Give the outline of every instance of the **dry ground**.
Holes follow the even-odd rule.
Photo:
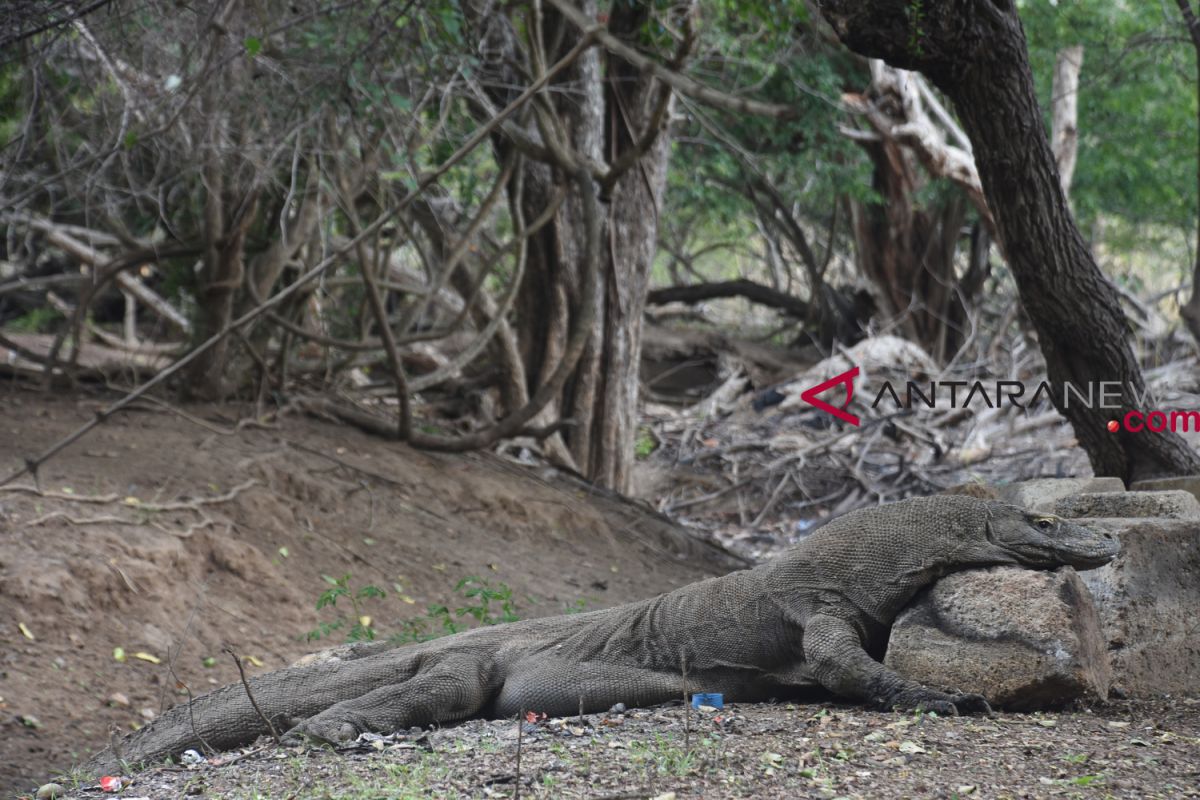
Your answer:
[[[246,408],[189,408],[193,421],[150,405],[112,420],[47,464],[39,477],[46,496],[0,488],[0,798],[35,787],[54,769],[63,769],[107,743],[111,729],[126,730],[183,698],[175,678],[197,693],[237,678],[223,643],[260,662],[251,672],[278,668],[327,642],[308,642],[305,635],[346,605],[318,613],[314,601],[328,586],[321,576],[351,575],[351,586],[377,585],[389,596],[362,602],[382,637],[401,630],[399,620],[420,617],[429,603],[463,604],[454,584],[468,575],[511,587],[519,616],[559,614],[567,607],[599,607],[655,594],[732,567],[680,536],[663,518],[563,477],[486,456],[448,457],[414,452],[326,422],[296,417],[231,431]],[[94,396],[49,397],[12,382],[0,385],[0,471],[6,473],[88,419],[106,398]],[[134,656],[140,652],[161,660],[158,665]]]
[[[828,798],[1179,798],[1200,796],[1200,724],[1195,705],[1122,704],[1050,715],[1001,714],[993,718],[941,718],[931,715],[873,713],[854,708],[798,704],[732,706],[722,711],[685,715],[680,706],[526,724],[521,733],[520,797],[534,798]],[[125,791],[126,795],[164,800],[191,796],[240,799],[350,800],[354,798],[461,798],[514,797],[516,785],[517,730],[515,721],[475,721],[455,728],[367,742],[341,752],[276,749],[270,744],[230,764],[164,768],[141,773]],[[96,787],[82,786],[72,798],[100,797]]]

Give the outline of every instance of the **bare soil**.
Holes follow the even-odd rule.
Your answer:
[[[315,600],[329,586],[321,576],[351,575],[351,587],[379,586],[388,597],[365,599],[361,609],[382,638],[401,630],[400,621],[421,616],[429,604],[462,605],[454,585],[468,575],[510,587],[520,617],[562,613],[566,607],[601,607],[661,592],[734,567],[645,507],[593,489],[553,470],[530,468],[487,455],[449,456],[417,452],[323,421],[291,415],[264,425],[251,420],[251,408],[188,407],[186,417],[152,403],[112,419],[45,465],[39,476],[42,495],[9,487],[0,488],[0,798],[34,789],[55,770],[65,770],[108,742],[112,731],[127,731],[187,696],[237,679],[225,643],[246,658],[251,673],[284,667],[305,653],[345,638],[309,642],[305,635],[346,607],[316,611]],[[5,474],[91,417],[111,397],[95,395],[49,396],[18,383],[0,384],[0,470]]]
[[[124,794],[155,799],[195,797],[347,800],[354,798],[456,798],[515,797],[519,779],[521,798],[646,798],[1000,798],[1180,798],[1200,796],[1200,721],[1195,704],[1118,703],[1095,709],[1082,708],[1059,714],[999,714],[992,718],[883,713],[832,705],[780,704],[732,705],[719,711],[685,713],[680,706],[526,723],[520,733],[520,773],[517,766],[518,736],[516,721],[473,721],[451,729],[380,738],[339,751],[280,749],[268,744],[212,763],[161,768],[138,774]],[[77,798],[99,797],[99,789],[85,784],[69,796]]]

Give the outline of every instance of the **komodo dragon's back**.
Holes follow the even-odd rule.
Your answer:
[[[526,709],[558,714],[603,710],[620,701],[632,706],[662,703],[691,688],[723,692],[730,701],[761,699],[816,685],[881,707],[904,706],[954,713],[987,708],[980,695],[942,693],[899,677],[867,654],[880,650],[895,615],[922,588],[952,571],[1005,564],[1047,569],[1066,564],[1085,569],[1107,563],[1118,551],[1112,538],[1054,517],[964,495],[908,500],[846,514],[825,525],[776,560],[752,569],[695,583],[654,598],[584,614],[530,620],[474,630],[416,645],[359,644],[345,647],[338,656],[253,677],[248,682],[261,716],[241,684],[229,685],[174,708],[89,762],[90,771],[111,770],[120,759],[134,764],[160,760],[191,748],[226,749],[244,744],[269,731],[266,719],[291,740],[347,741],[365,732],[385,733],[418,725],[452,722],[474,716],[507,716]]]

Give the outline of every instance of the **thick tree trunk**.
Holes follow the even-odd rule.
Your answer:
[[[593,298],[582,297],[577,273],[582,256],[584,231],[577,203],[565,202],[555,221],[531,242],[527,267],[517,304],[517,330],[531,392],[558,363],[565,332],[584,303],[595,303],[597,310],[589,342],[562,396],[540,423],[568,417],[574,423],[561,434],[576,466],[596,483],[622,491],[629,490],[637,422],[642,323],[650,270],[656,248],[659,211],[665,182],[670,140],[662,129],[669,114],[660,114],[661,89],[657,81],[596,48],[584,54],[562,82],[570,88],[556,96],[560,118],[567,123],[573,149],[597,164],[614,165],[649,134],[657,137],[638,161],[602,196],[606,217],[603,277]],[[525,171],[525,214],[530,219],[543,212],[554,189],[551,171],[544,165],[530,161]],[[608,29],[618,36],[634,37],[644,22],[649,7],[635,2],[614,7]],[[574,45],[578,32],[567,24],[556,57]],[[562,20],[547,12],[547,40],[553,39]],[[583,12],[595,16],[595,3],[584,3]]]
[[[1059,409],[1071,423],[1097,475],[1117,476],[1129,481],[1156,475],[1200,472],[1200,459],[1179,436],[1168,432],[1109,432],[1106,423],[1130,410],[1150,411],[1143,402],[1144,380],[1129,342],[1129,331],[1114,288],[1099,269],[1071,217],[1036,98],[1023,31],[1014,0],[924,0],[919,18],[912,14],[911,0],[819,0],[820,9],[844,43],[856,52],[924,73],[953,101],[971,141],[987,201],[992,211],[1023,303],[1036,328]],[[1084,391],[1103,382],[1118,382],[1120,409],[1087,408],[1082,403],[1062,403],[1063,386],[1069,382]]]
[[[1192,280],[1192,291],[1190,299],[1181,309],[1181,316],[1196,342],[1200,346],[1200,214],[1198,214],[1196,252]],[[1200,91],[1200,23],[1191,5],[1190,0],[1176,0],[1196,51],[1197,83],[1198,91]],[[1197,185],[1200,190],[1200,138],[1198,138],[1197,165]]]
[[[966,206],[958,197],[929,208],[918,207],[915,202],[919,181],[914,158],[893,139],[864,144],[874,164],[872,185],[883,201],[876,203],[851,202],[851,219],[859,268],[875,287],[882,311],[898,322],[906,337],[918,343],[940,362],[954,353],[966,335],[966,315],[962,295],[954,290],[958,280],[955,270],[955,255]]]
[[[963,196],[970,198],[988,228],[994,227],[964,135],[953,122],[941,123],[950,115],[940,108],[925,110],[935,102],[919,75],[871,62],[872,83],[866,95],[850,100],[870,126],[868,131],[855,130],[848,132],[862,145],[874,164],[873,185],[882,202],[875,203],[851,202],[851,220],[860,270],[874,285],[883,310],[897,321],[906,336],[924,347],[939,362],[953,356],[966,337],[969,328],[968,311],[981,284],[975,283],[973,292],[966,291],[956,272],[956,252],[967,208]],[[928,182],[928,176],[948,178],[965,191],[937,204],[919,205],[917,191]],[[950,127],[949,137],[961,145],[948,143],[946,127]]]

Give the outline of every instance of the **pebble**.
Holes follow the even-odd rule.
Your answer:
[[[53,798],[58,798],[65,794],[65,789],[60,785],[56,783],[48,783],[41,786],[37,791],[35,797],[39,800],[53,800]]]

